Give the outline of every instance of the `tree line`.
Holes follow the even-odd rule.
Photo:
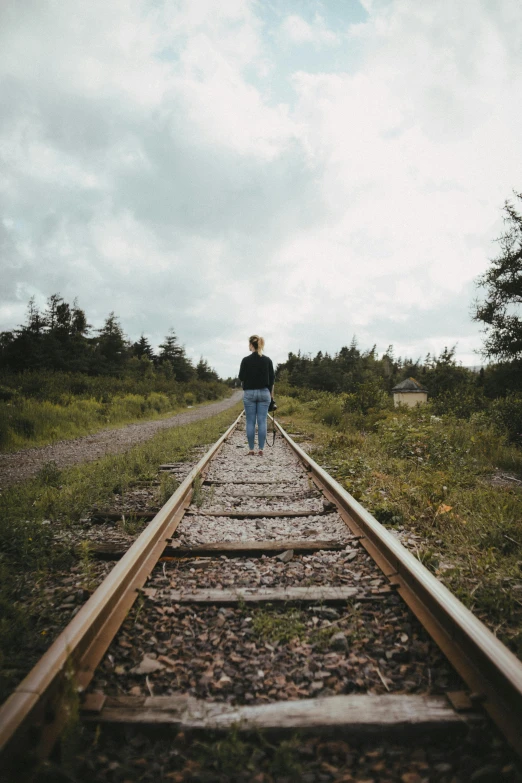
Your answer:
[[[354,337],[349,346],[342,347],[335,355],[319,352],[314,356],[290,353],[286,362],[278,366],[277,379],[294,387],[360,395],[361,389],[366,388],[370,398],[380,392],[390,392],[394,385],[407,377],[413,377],[428,389],[431,397],[437,399],[443,396],[466,397],[471,406],[480,407],[485,397],[491,399],[522,392],[522,225],[522,216],[513,203],[507,200],[503,206],[505,230],[499,239],[500,253],[491,262],[490,268],[476,281],[485,291],[485,300],[473,302],[471,317],[482,325],[485,336],[482,355],[498,362],[481,369],[479,373],[458,365],[455,359],[455,347],[445,348],[439,356],[426,356],[424,360],[395,358],[392,345],[380,358],[375,347],[361,352]],[[522,194],[515,192],[515,198],[522,203]]]
[[[141,377],[157,375],[184,383],[197,380],[206,381],[219,381],[219,376],[202,356],[195,366],[187,356],[173,329],[169,330],[156,354],[147,338],[143,333],[137,342],[132,343],[125,334],[117,316],[111,311],[100,329],[94,329],[75,299],[72,306],[57,293],[49,297],[45,309],[39,310],[33,297],[28,303],[26,321],[15,330],[0,332],[0,369],[14,373],[23,373],[27,371],[51,371],[101,376],[123,377],[127,375]]]

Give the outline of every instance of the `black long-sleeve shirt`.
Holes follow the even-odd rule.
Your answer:
[[[270,358],[265,355],[261,356],[256,352],[252,352],[250,355],[242,359],[240,367],[239,376],[244,390],[262,389],[266,388],[271,391],[274,383],[274,371],[273,364]]]

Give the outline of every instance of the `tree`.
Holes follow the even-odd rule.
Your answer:
[[[484,323],[486,336],[482,352],[484,356],[505,360],[522,359],[522,217],[511,203],[506,201],[504,208],[504,221],[508,230],[498,239],[501,249],[500,255],[491,261],[491,266],[477,281],[478,285],[486,289],[486,301],[474,303],[473,320]],[[522,193],[515,193],[516,198],[522,202]]]
[[[144,356],[152,361],[154,358],[154,353],[149,341],[142,333],[139,340],[133,344],[132,349],[132,354],[140,359]]]
[[[201,357],[196,367],[196,373],[198,380],[207,381],[214,381],[219,380],[218,374],[213,370],[205,359]]]
[[[127,357],[127,342],[121,326],[113,311],[107,318],[102,329],[98,329],[97,348],[104,361],[102,367],[105,371],[116,371],[123,366]]]
[[[164,343],[160,344],[159,363],[168,372],[172,372],[176,380],[182,382],[190,380],[194,375],[194,369],[189,359],[186,357],[184,348],[178,344],[176,335],[172,327],[165,338]]]

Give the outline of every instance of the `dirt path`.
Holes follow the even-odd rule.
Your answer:
[[[242,397],[242,391],[236,391],[230,398],[175,415],[170,418],[129,425],[116,429],[103,430],[94,434],[71,440],[60,441],[52,445],[24,450],[7,454],[0,454],[0,488],[35,476],[45,462],[54,460],[59,468],[64,468],[83,462],[93,461],[106,455],[122,452],[137,444],[145,442],[151,438],[160,430],[183,425],[211,417],[228,409],[240,401]]]

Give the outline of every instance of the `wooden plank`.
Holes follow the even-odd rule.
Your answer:
[[[483,718],[479,713],[457,714],[444,696],[391,694],[378,695],[356,694],[281,702],[250,706],[231,706],[227,704],[198,700],[187,695],[178,694],[173,696],[136,698],[128,697],[108,698],[101,712],[86,715],[88,720],[109,723],[176,726],[179,731],[229,731],[232,727],[241,732],[258,731],[284,733],[315,733],[341,731],[344,735],[363,737],[379,736],[380,740],[390,736],[443,732],[468,731],[470,723],[480,722]]]
[[[260,588],[237,588],[233,590],[213,589],[197,589],[189,591],[170,590],[170,598],[173,603],[220,604],[254,603],[269,602],[273,603],[303,601],[307,602],[342,603],[365,594],[362,588],[341,586],[337,587],[310,586],[312,587]]]
[[[457,712],[472,710],[474,706],[471,700],[468,692],[464,691],[452,691],[446,693],[446,695],[453,707]]]
[[[332,513],[332,509],[328,511],[324,510],[316,511],[312,510],[290,511],[277,511],[261,510],[254,512],[242,512],[233,510],[213,511],[192,510],[187,511],[186,516],[229,517],[227,518],[244,519],[279,518],[315,517],[319,517]]]
[[[246,485],[252,486],[265,485],[291,485],[295,486],[294,480],[261,480],[253,479],[249,481],[243,480],[232,480],[228,481],[224,480],[217,480],[207,479],[202,482],[203,485],[225,486]],[[309,485],[308,476],[299,477],[306,482],[307,486]],[[296,489],[300,489],[298,485]]]
[[[340,542],[336,540],[295,540],[246,540],[227,542],[211,542],[189,548],[185,547],[173,547],[176,556],[185,557],[210,556],[218,556],[222,555],[231,556],[260,556],[264,554],[271,555],[292,549],[296,553],[308,553],[322,550],[341,551],[346,548],[348,542]]]
[[[204,544],[193,547],[187,547],[175,546],[175,541],[166,546],[161,556],[163,558],[182,558],[215,557],[225,556],[230,557],[260,557],[264,554],[272,556],[292,549],[295,554],[303,554],[321,551],[341,551],[345,549],[347,543],[333,540],[269,540],[267,541],[256,541],[222,542]],[[91,557],[103,560],[117,560],[123,556],[131,544],[127,546],[113,543],[94,543],[89,546],[89,553]],[[75,547],[76,554],[80,554],[80,547]]]

